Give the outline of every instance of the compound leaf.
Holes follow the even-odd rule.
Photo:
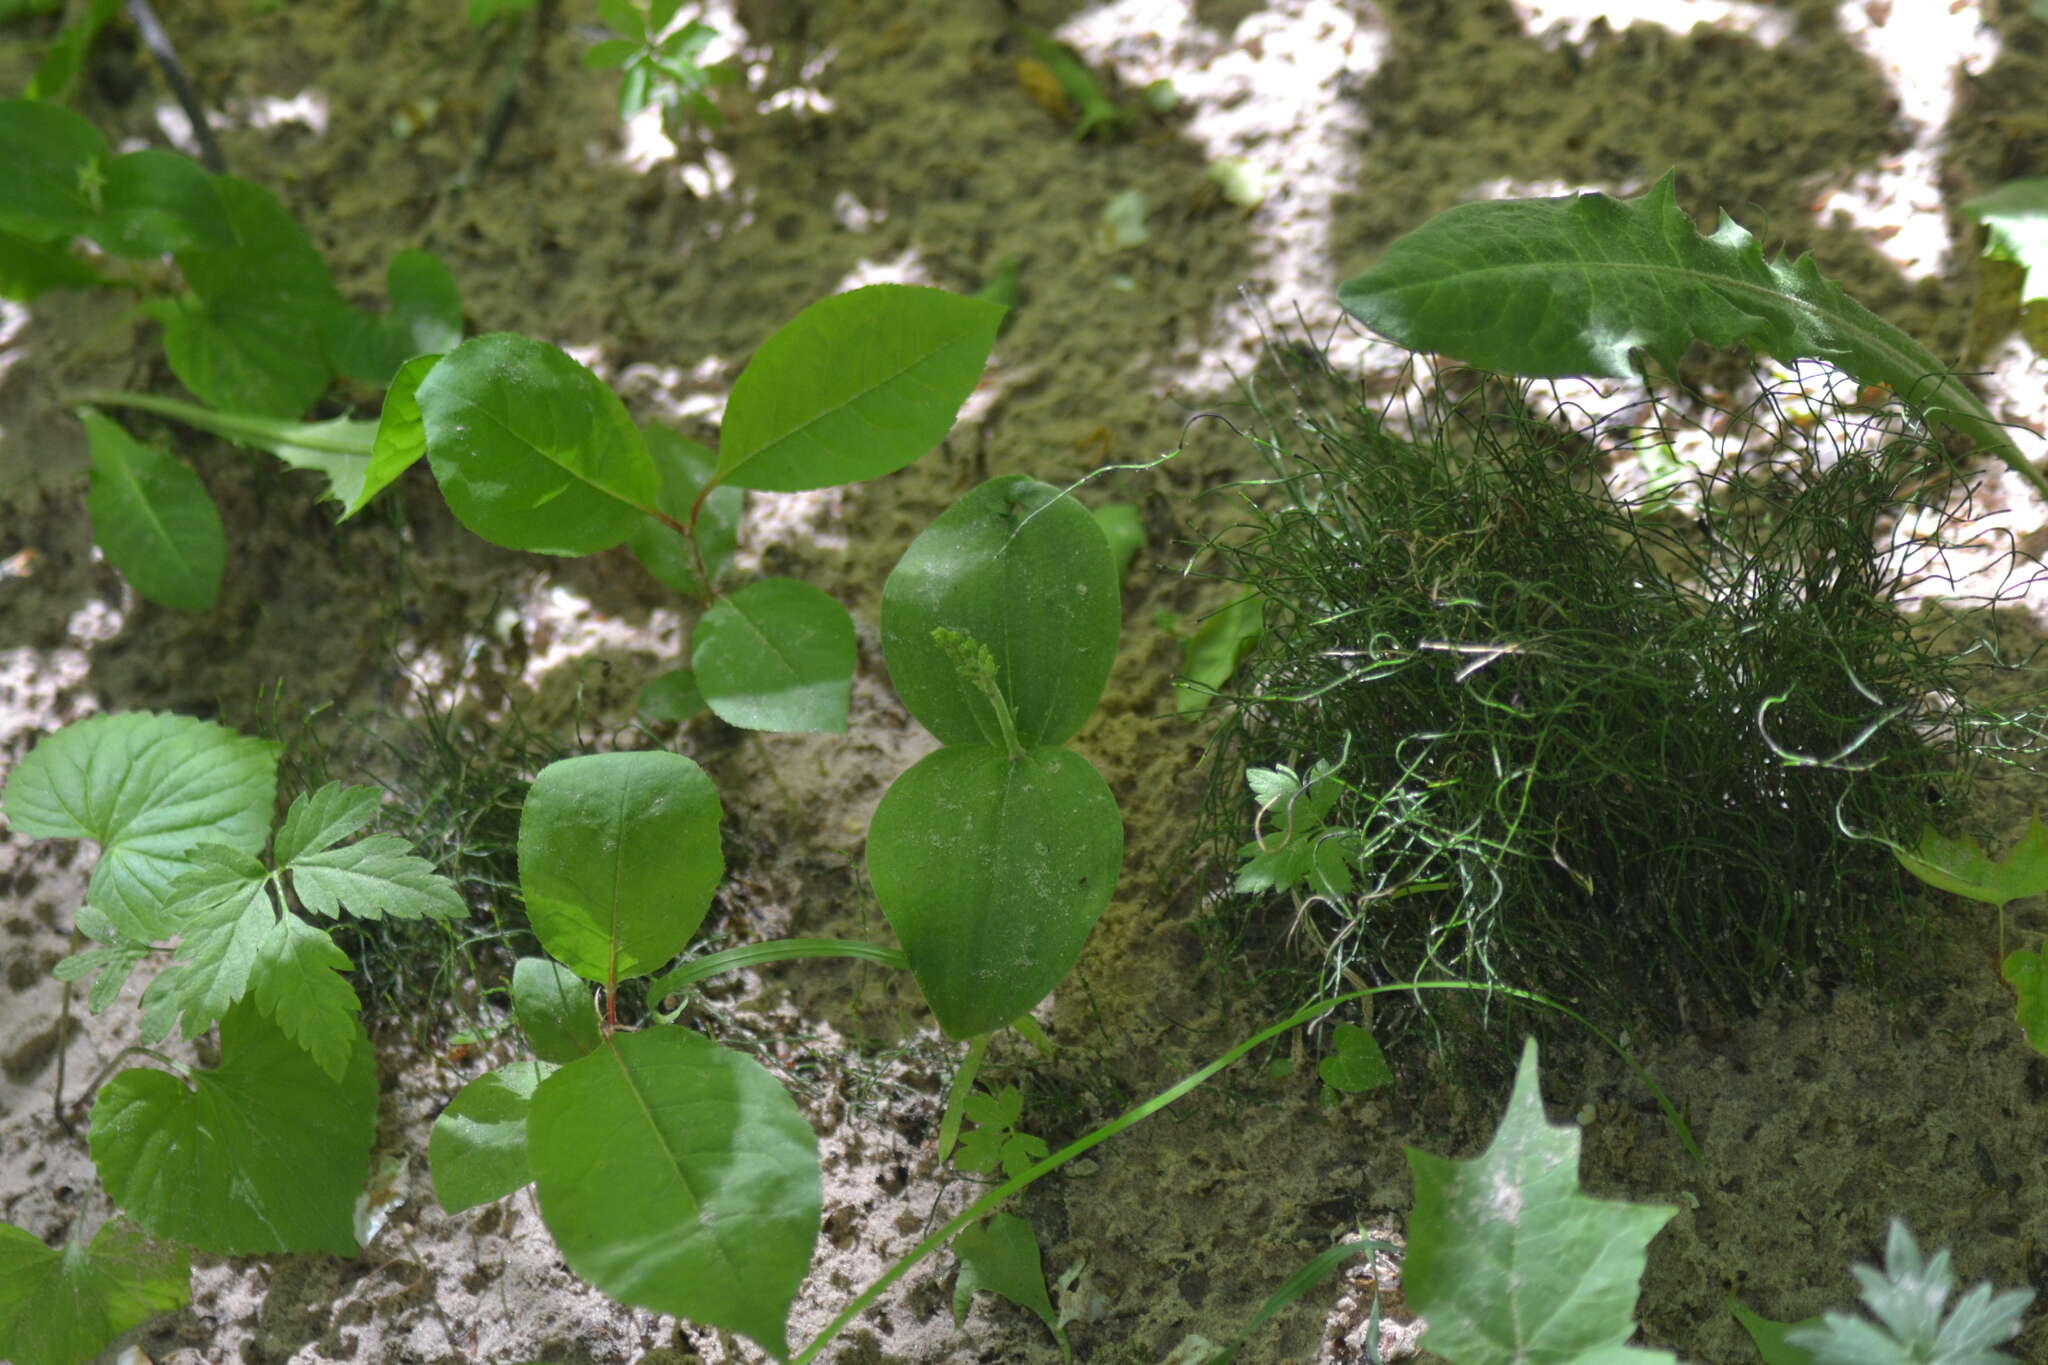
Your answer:
[[[473,533],[506,548],[566,556],[588,555],[626,540],[660,492],[660,479],[641,435],[615,393],[589,369],[555,347],[514,334],[498,333],[472,339],[442,356],[415,389],[428,457],[451,510]]]
[[[0,1224],[0,1356],[19,1365],[70,1365],[92,1357],[115,1338],[154,1315],[181,1307],[190,1300],[190,1264],[182,1248],[157,1245],[125,1218],[104,1223],[88,1246],[79,1240],[54,1250],[21,1228]]]
[[[534,1092],[526,1124],[526,1148],[544,1219],[571,1270],[621,1302],[735,1331],[784,1359],[788,1312],[806,1273],[819,1229],[822,1199],[815,1137],[791,1098],[760,1064],[675,1025],[613,1035],[603,1048],[554,1072]]]
[[[1457,1365],[1536,1365],[1540,1362],[1575,1362],[1579,1365],[1676,1365],[1670,1352],[1627,1347],[1648,1243],[1676,1209],[1589,1199],[1578,1192],[1579,1130],[1545,1122],[1538,1082],[1535,1041],[1527,1042],[1505,1116],[1491,1146],[1476,1159],[1452,1162],[1410,1147],[1407,1152],[1416,1191],[1403,1277],[1409,1303],[1429,1324],[1423,1346]]]
[[[1009,1213],[997,1213],[984,1224],[972,1225],[958,1234],[950,1246],[960,1261],[952,1307],[956,1328],[964,1323],[973,1292],[991,1292],[1037,1315],[1052,1333],[1065,1360],[1072,1360],[1071,1348],[1050,1301],[1043,1272],[1041,1252],[1033,1230],[1025,1220]]]
[[[2048,892],[2048,829],[2036,815],[2015,844],[2002,858],[1992,860],[1975,840],[1967,836],[1950,839],[1929,826],[1923,828],[1918,848],[1911,852],[1894,848],[1895,856],[1906,869],[1927,884],[1973,900],[2001,906],[2013,900]]]
[[[457,918],[467,913],[467,907],[451,881],[435,872],[431,863],[411,853],[409,845],[399,836],[379,833],[342,847],[315,847],[293,854],[288,863],[280,852],[280,868],[290,873],[292,889],[309,911],[332,918],[345,913],[360,919]],[[279,834],[281,848],[287,833],[293,833],[293,817],[307,797],[299,797]],[[320,844],[346,835],[320,834]],[[369,804],[374,808],[376,793],[367,791]],[[367,789],[347,789],[361,794]]]
[[[87,506],[97,546],[136,591],[146,599],[176,610],[208,611],[217,599],[226,561],[224,526],[204,483],[181,460],[133,440],[119,425],[89,408],[79,413],[88,437],[91,468]]]
[[[990,479],[957,501],[912,542],[885,583],[881,616],[883,648],[895,688],[909,711],[944,744],[1004,744],[988,695],[964,679],[954,655],[932,635],[936,628],[963,633],[990,650],[996,662],[996,684],[1012,709],[1023,746],[1061,744],[1076,733],[1096,706],[1114,661],[1122,614],[1115,562],[1100,526],[1085,509],[1050,486],[1014,474]]]
[[[922,992],[948,1035],[962,1040],[1001,1027],[1029,1011],[1066,976],[1115,888],[1124,851],[1121,816],[1108,786],[1085,758],[1061,747],[1036,747],[1014,761],[1004,752],[979,744],[942,747],[901,774],[884,795],[871,821],[865,859],[878,901],[901,942]]]
[[[219,1068],[182,1079],[159,1070],[126,1069],[102,1088],[92,1111],[89,1145],[102,1182],[115,1203],[151,1233],[219,1256],[323,1250],[347,1257],[356,1251],[353,1208],[366,1176],[376,1124],[377,1071],[367,1039],[356,1026],[347,1069],[339,1083],[327,1075],[250,1000],[243,1000],[221,1020]]]
[[[1005,309],[991,303],[920,286],[884,284],[857,289],[814,303],[762,344],[733,386],[721,431],[718,478],[739,488],[798,492],[864,480],[899,470],[939,443],[980,378]]]
[[[822,590],[794,578],[761,579],[716,602],[697,623],[692,636],[692,672],[707,706],[723,721],[742,728],[786,732],[845,732],[857,655],[855,631],[847,611]]]
[[[189,866],[189,849],[212,842],[252,854],[264,845],[275,795],[277,743],[245,737],[209,721],[145,712],[128,712],[78,721],[39,741],[9,777],[0,806],[15,829],[40,838],[91,838],[103,846],[87,898],[122,941],[135,946],[170,936],[177,929],[162,907],[172,884]]]
[[[1921,345],[1857,303],[1821,274],[1811,256],[1768,261],[1751,235],[1724,212],[1716,232],[1702,236],[1677,203],[1673,171],[1639,197],[1619,200],[1600,193],[1462,204],[1448,209],[1391,244],[1373,267],[1339,286],[1338,303],[1373,329],[1408,349],[1446,353],[1482,369],[1534,377],[1633,375],[1633,351],[1645,351],[1673,374],[1689,344],[1742,345],[1788,364],[1806,356],[1827,361],[1864,384],[1882,383],[2009,462],[2042,490],[2042,477],[2025,466],[1976,396]]]
[[[500,1199],[532,1182],[526,1148],[526,1125],[531,1099],[539,1083],[555,1071],[555,1065],[545,1061],[523,1061],[510,1064],[470,1080],[433,1123],[428,1152],[437,1202],[451,1214]]]
[[[585,979],[605,983],[655,971],[680,950],[701,924],[724,869],[719,829],[723,811],[712,782],[694,762],[675,753],[648,751],[588,755],[554,762],[540,772],[528,793],[520,819],[518,853],[521,887],[534,931],[550,954]]]
[[[515,965],[512,988],[513,1007],[520,1026],[535,1056],[550,1063],[567,1063],[589,1054],[602,1042],[602,1031],[594,997],[589,984],[561,964],[541,958],[520,958]]]

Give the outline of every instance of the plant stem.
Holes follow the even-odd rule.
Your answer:
[[[1175,1103],[1263,1043],[1354,1000],[1383,993],[1429,989],[1496,991],[1552,1008],[1581,1023],[1615,1051],[1650,1088],[1691,1156],[1703,1165],[1703,1157],[1687,1127],[1666,1095],[1613,1039],[1567,1007],[1525,991],[1465,981],[1417,981],[1367,988],[1309,1004],[1284,1020],[1257,1033],[1175,1084],[990,1190],[931,1233],[852,1300],[789,1364],[807,1365],[830,1341],[911,1268],[952,1239],[958,1232],[1044,1176],[1129,1127]]]
[[[964,1116],[964,1105],[970,1093],[992,1035],[985,1033],[974,1037],[967,1053],[951,1082],[937,1141],[937,1154],[940,1161],[946,1161],[957,1141]]]
[[[764,965],[775,962],[815,957],[838,957],[867,961],[879,965],[908,970],[909,962],[903,951],[854,940],[810,938],[773,940],[738,946],[680,964],[673,971],[649,985],[648,998],[656,1002],[684,991],[697,982],[727,971]],[[674,1014],[664,1016],[664,1022],[673,1022]]]

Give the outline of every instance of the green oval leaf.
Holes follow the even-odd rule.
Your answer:
[[[416,396],[419,384],[441,359],[441,355],[419,355],[407,361],[391,379],[376,429],[371,456],[363,472],[361,484],[345,497],[340,521],[350,518],[426,453],[425,432]]]
[[[851,682],[857,660],[855,631],[846,610],[821,590],[795,579],[773,578],[757,581],[715,603],[698,622],[692,637],[692,671],[705,702],[720,719],[743,728],[785,732],[816,731],[843,733],[847,727]]]
[[[1029,1011],[1066,976],[1115,888],[1123,855],[1121,815],[1106,783],[1086,759],[1066,749],[1041,746],[1016,760],[980,744],[938,749],[902,774],[884,795],[869,826],[866,860],[876,896],[904,948],[920,987],[947,1034],[964,1039],[1001,1027]]]
[[[545,1061],[564,1064],[594,1051],[603,1037],[594,997],[589,984],[559,963],[539,958],[520,958],[515,965],[511,992],[515,1014],[534,1055]]]
[[[718,478],[737,487],[781,491],[809,490],[868,479],[899,470],[942,440],[985,367],[1004,309],[992,303],[925,287],[885,284],[857,289],[814,303],[763,343],[733,386],[721,431]]]
[[[353,1210],[366,1177],[376,1125],[377,1083],[374,1057],[359,1024],[345,1078],[337,1084],[249,998],[228,1011],[220,1024],[221,1064],[217,1070],[193,1072],[190,1085],[163,1070],[129,1069],[103,1087],[91,1113],[90,1148],[102,1182],[117,1205],[156,1236],[224,1256],[322,1250],[348,1257],[356,1252]]]
[[[110,149],[103,135],[89,121],[68,108],[35,100],[0,100],[0,162],[9,172],[0,182],[0,228],[41,243],[66,238],[84,231],[100,210],[91,188],[96,180],[101,183]]]
[[[529,790],[520,819],[518,852],[521,886],[534,931],[549,952],[578,975],[601,983],[656,971],[680,950],[701,924],[724,870],[719,831],[722,809],[711,781],[694,762],[677,754],[653,751],[591,755],[559,761],[543,769]]]
[[[87,504],[96,546],[143,598],[181,611],[207,611],[215,604],[224,572],[226,549],[223,522],[204,484],[193,471],[177,458],[133,440],[116,422],[87,409],[80,414],[87,433],[92,466]]]
[[[104,216],[88,228],[88,235],[112,254],[129,258],[146,258],[192,250],[229,250],[238,245],[238,235],[212,176],[185,156],[160,149],[142,149],[115,158],[107,164],[103,198]]]
[[[660,491],[660,480],[640,433],[614,392],[589,370],[557,348],[513,334],[499,333],[472,339],[442,357],[416,389],[428,457],[451,510],[473,533],[507,548],[567,556],[589,555],[618,544],[630,535]]]
[[[815,1137],[791,1099],[761,1065],[683,1028],[666,1026],[612,1037],[605,1049],[564,1067],[540,1085],[529,1108],[526,1144],[544,1219],[571,1270],[619,1301],[738,1332],[783,1359],[788,1311],[801,1285],[818,1235],[822,1200]]]
[[[1673,374],[1691,342],[1745,346],[1789,364],[1805,356],[1825,360],[1864,384],[1884,383],[1937,420],[1950,422],[1987,451],[2012,449],[1970,389],[1916,341],[1852,300],[1806,256],[1768,261],[1752,236],[1724,211],[1717,231],[1703,236],[1676,203],[1674,171],[1639,197],[1621,200],[1597,193],[1457,205],[1393,242],[1371,269],[1340,284],[1337,302],[1375,331],[1412,350],[1446,353],[1483,369],[1534,377],[1633,375],[1632,351],[1645,351]],[[2048,486],[2014,453],[2002,456],[2046,493]]]
[[[526,1150],[526,1126],[531,1098],[540,1083],[557,1068],[544,1061],[515,1062],[470,1080],[436,1119],[430,1134],[428,1153],[437,1201],[446,1212],[455,1213],[503,1198],[532,1181]]]
[[[1004,744],[988,696],[964,680],[955,657],[933,638],[935,628],[964,633],[991,651],[997,664],[997,685],[1015,713],[1018,736],[1024,747],[1062,744],[1080,729],[1101,696],[1116,652],[1121,611],[1115,562],[1103,532],[1088,511],[1050,486],[1014,474],[990,479],[949,507],[911,544],[885,583],[881,616],[883,649],[896,690],[911,713],[945,744]]]

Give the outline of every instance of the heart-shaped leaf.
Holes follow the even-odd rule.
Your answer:
[[[965,1039],[1005,1025],[1029,1011],[1066,976],[1115,888],[1124,849],[1121,816],[1108,786],[1084,757],[1059,747],[1039,747],[1015,759],[982,744],[942,747],[903,773],[883,796],[870,825],[866,859],[876,896],[901,942],[923,994],[949,1036]]]
[[[744,728],[784,732],[845,732],[857,658],[856,634],[846,610],[824,592],[797,579],[770,578],[756,581],[714,604],[698,622],[692,637],[692,669],[698,688],[713,713],[729,724]]]
[[[567,556],[588,555],[617,545],[631,534],[659,493],[660,479],[640,433],[615,393],[588,369],[557,348],[515,334],[501,333],[478,337],[445,354],[418,385],[415,396],[423,425],[427,454],[451,511],[474,533],[505,548]]]
[[[986,694],[963,678],[956,656],[932,633],[937,629],[963,634],[988,649],[996,660],[996,684],[1014,712],[1018,738],[1024,747],[1061,744],[1079,730],[1099,700],[1114,659],[1122,615],[1115,562],[1100,526],[1080,505],[1044,483],[1013,475],[990,479],[957,501],[912,542],[885,583],[881,616],[883,648],[895,688],[910,712],[945,744],[1004,744],[1002,730]]]
[[[1319,1060],[1318,1071],[1321,1079],[1334,1090],[1350,1093],[1368,1092],[1391,1083],[1393,1075],[1377,1042],[1368,1031],[1355,1025],[1340,1024],[1332,1032],[1332,1054]]]
[[[761,1065],[681,1027],[660,1026],[637,1033],[614,1034],[605,1047],[546,1078],[533,1096],[526,1123],[526,1147],[544,1219],[571,1270],[621,1302],[735,1331],[783,1359],[788,1311],[807,1270],[819,1228],[822,1199],[815,1136],[789,1096]]]
[[[647,751],[586,755],[549,764],[533,782],[522,811],[517,844],[521,885],[533,929],[552,956],[592,982],[617,981],[656,970],[679,951],[701,924],[724,870],[719,828],[723,810],[712,782],[694,762],[675,753]]]
[[[885,284],[856,289],[815,303],[761,344],[732,389],[720,434],[719,481],[743,488],[796,492],[865,480],[898,470],[943,440],[961,406],[978,382],[1005,310],[994,304],[925,287]]]
[[[344,1257],[356,1253],[353,1208],[365,1181],[376,1126],[377,1082],[374,1058],[360,1025],[344,1080],[337,1083],[248,998],[220,1021],[220,1068],[192,1073],[189,1083],[162,1070],[124,1070],[102,1088],[91,1114],[90,1147],[102,1181],[113,1201],[152,1234],[221,1256],[324,1250]]]

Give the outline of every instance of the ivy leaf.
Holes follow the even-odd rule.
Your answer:
[[[953,1316],[956,1327],[963,1326],[974,1292],[991,1292],[1037,1315],[1053,1335],[1065,1360],[1072,1360],[1071,1347],[1053,1309],[1045,1281],[1040,1248],[1029,1223],[1013,1214],[997,1213],[984,1224],[970,1226],[957,1235],[950,1246],[960,1263],[953,1299]]]
[[[1768,260],[1750,233],[1724,212],[1716,232],[1702,236],[1676,202],[1674,171],[1630,200],[1598,193],[1462,204],[1449,209],[1392,243],[1373,267],[1339,286],[1338,304],[1377,332],[1410,349],[1450,354],[1477,368],[1532,377],[1634,375],[1634,351],[1646,352],[1673,374],[1689,344],[1742,345],[1788,364],[1805,357],[1823,359],[1864,384],[1884,384],[2006,461],[2042,492],[2048,484],[2020,457],[1966,384],[1916,341],[1852,300],[1806,256]]]
[[[8,778],[0,808],[16,830],[40,838],[89,838],[103,845],[88,891],[88,902],[122,942],[134,947],[172,936],[177,926],[163,906],[172,884],[190,865],[189,851],[198,844],[217,843],[251,855],[264,845],[275,795],[277,743],[245,737],[209,721],[145,712],[126,712],[78,721],[39,741]]]
[[[1925,883],[1970,899],[2001,906],[2010,901],[2048,892],[2048,828],[2036,815],[2008,854],[1993,861],[1971,837],[1946,838],[1931,827],[1924,827],[1918,848],[1912,852],[1893,849],[1901,865]]]
[[[180,1308],[190,1300],[190,1264],[182,1248],[156,1245],[129,1220],[115,1219],[103,1224],[88,1246],[79,1240],[55,1250],[20,1228],[0,1223],[0,1356],[19,1365],[71,1365],[95,1355],[118,1336],[156,1314]]]
[[[181,1079],[161,1070],[126,1069],[101,1088],[90,1121],[90,1147],[102,1182],[117,1205],[156,1236],[224,1256],[310,1251],[355,1254],[354,1206],[367,1174],[377,1112],[376,1062],[359,1024],[354,1027],[348,1066],[337,1083],[250,1000],[243,1000],[220,1021],[220,1067]]]
[[[1589,1199],[1578,1192],[1579,1130],[1545,1122],[1538,1085],[1536,1043],[1527,1042],[1507,1111],[1489,1149],[1473,1160],[1453,1161],[1408,1148],[1416,1193],[1403,1278],[1409,1303],[1429,1323],[1422,1345],[1457,1365],[1536,1365],[1543,1361],[1585,1365],[1676,1365],[1672,1353],[1626,1346],[1649,1241],[1676,1209]]]

